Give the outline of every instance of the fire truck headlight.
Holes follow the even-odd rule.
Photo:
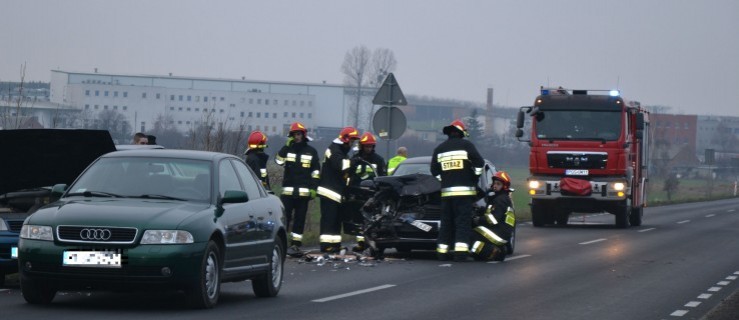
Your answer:
[[[536,180],[532,180],[528,182],[529,186],[529,189],[538,189],[540,186],[540,182]]]
[[[613,189],[617,191],[623,191],[625,188],[625,183],[621,182],[617,182],[613,184]]]

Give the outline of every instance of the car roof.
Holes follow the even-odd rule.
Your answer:
[[[130,150],[125,150],[113,152],[106,154],[103,158],[122,157],[142,157],[165,158],[180,158],[198,160],[207,160],[209,161],[228,157],[239,158],[236,156],[229,154],[217,152],[193,150],[175,149],[132,149]]]
[[[100,156],[116,149],[110,133],[106,130],[72,129],[14,129],[12,130],[0,130],[0,143],[3,147],[3,155],[0,159],[0,194],[27,189],[50,186],[56,183],[64,183],[71,184],[78,175],[91,163]]]

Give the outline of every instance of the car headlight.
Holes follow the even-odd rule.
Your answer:
[[[530,189],[538,189],[540,186],[540,182],[536,180],[532,180],[528,182],[528,184]]]
[[[0,231],[8,231],[9,229],[9,228],[5,221],[1,218],[0,219]]]
[[[617,191],[623,191],[625,188],[625,183],[621,182],[617,182],[613,184],[613,189]]]
[[[141,244],[178,244],[193,243],[194,241],[192,234],[186,231],[180,230],[146,230],[143,235],[141,242]]]
[[[20,238],[29,239],[40,240],[53,241],[53,234],[52,227],[48,226],[30,225],[23,225],[20,234]]]

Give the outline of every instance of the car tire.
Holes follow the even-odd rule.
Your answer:
[[[0,272],[0,287],[3,287],[5,284],[5,274],[4,272]]]
[[[511,232],[511,234],[510,238],[506,244],[506,251],[507,255],[511,255],[513,254],[515,249],[516,233],[516,226],[514,226]]]
[[[221,277],[221,260],[220,249],[216,243],[211,240],[206,247],[202,260],[197,280],[191,286],[186,293],[191,306],[198,309],[208,309],[214,307],[217,303],[220,295]]]
[[[22,275],[20,277],[20,287],[24,298],[28,303],[33,304],[50,304],[54,298],[57,292],[57,290],[55,286],[47,282],[36,282]]]
[[[253,279],[252,280],[252,287],[256,296],[261,297],[273,297],[277,296],[281,288],[284,270],[285,246],[280,239],[276,239],[269,260],[269,267],[267,272]]]

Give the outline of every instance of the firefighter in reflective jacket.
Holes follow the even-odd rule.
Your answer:
[[[449,138],[434,149],[430,166],[431,174],[441,181],[441,191],[442,207],[441,222],[437,244],[437,255],[440,260],[448,260],[452,251],[454,260],[462,262],[473,261],[469,251],[469,244],[472,234],[472,205],[477,194],[476,186],[483,169],[484,161],[473,144],[464,138],[468,135],[464,124],[459,120],[454,120],[450,125],[443,128],[443,132]]]
[[[267,146],[267,136],[260,131],[256,130],[251,132],[247,141],[247,148],[245,152],[246,157],[245,161],[250,168],[258,175],[264,187],[270,189],[269,177],[266,168],[269,156],[263,151]]]
[[[357,129],[350,127],[346,127],[341,130],[339,135],[329,146],[326,150],[324,156],[321,169],[321,178],[317,192],[320,197],[320,207],[321,211],[320,226],[320,234],[319,239],[321,252],[336,252],[340,250],[341,246],[341,217],[340,213],[343,209],[343,194],[349,180],[349,173],[351,161],[349,155],[353,143],[360,138]]]
[[[289,229],[292,220],[292,230],[289,235],[290,245],[287,253],[293,256],[302,254],[300,248],[302,244],[304,228],[309,201],[316,197],[320,174],[320,164],[317,152],[313,147],[307,144],[309,140],[306,128],[299,121],[291,124],[286,145],[282,147],[275,157],[275,162],[279,165],[284,167],[282,190],[280,197],[285,208],[286,216],[286,225]]]
[[[364,132],[359,140],[359,150],[352,158],[350,172],[350,186],[355,187],[359,187],[361,181],[370,180],[378,176],[386,176],[385,159],[375,152],[376,138],[371,132]],[[346,202],[346,210],[350,215],[351,222],[357,223],[361,223],[362,217],[360,210],[366,199],[358,198]],[[351,249],[356,252],[362,252],[367,248],[363,234],[356,234],[357,245]]]
[[[509,194],[513,191],[510,187],[511,183],[509,174],[499,170],[493,177],[493,183],[491,187],[494,192],[493,196],[486,199],[487,207],[485,213],[480,216],[473,219],[474,225],[473,243],[471,249],[473,256],[480,260],[488,260],[503,261],[507,253],[506,249],[511,237],[515,224],[515,217],[512,200]]]

